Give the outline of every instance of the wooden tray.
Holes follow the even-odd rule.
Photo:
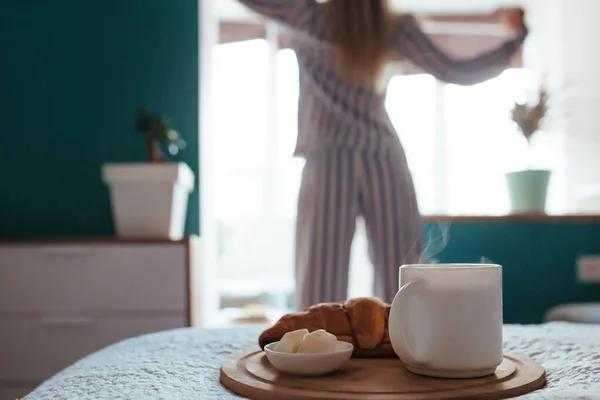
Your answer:
[[[423,377],[410,373],[398,359],[352,359],[340,370],[327,376],[306,378],[290,376],[280,373],[273,368],[262,351],[251,351],[227,361],[221,367],[220,378],[223,385],[239,395],[255,400],[304,400],[308,399],[331,400],[407,400],[474,399],[487,400],[504,399],[525,394],[543,387],[546,381],[544,369],[533,360],[521,357],[505,355],[503,363],[497,369],[495,374],[487,377],[474,379],[444,379]]]

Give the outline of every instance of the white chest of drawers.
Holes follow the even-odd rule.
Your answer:
[[[209,326],[216,315],[218,303],[210,272],[201,266],[199,237],[174,242],[98,240],[59,242],[0,243],[0,400],[15,399],[15,395],[23,395],[60,370],[81,358],[108,345],[127,338],[159,331],[189,326]]]

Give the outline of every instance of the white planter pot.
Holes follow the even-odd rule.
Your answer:
[[[194,190],[194,172],[184,163],[127,163],[123,164],[106,164],[102,166],[102,179],[109,187],[113,218],[118,237],[142,239],[144,238],[178,240],[183,238],[184,234],[189,194]]]

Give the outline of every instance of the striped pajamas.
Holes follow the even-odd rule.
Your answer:
[[[364,217],[368,236],[370,257],[374,267],[374,295],[390,302],[398,290],[398,266],[418,261],[421,248],[420,220],[410,174],[406,172],[404,161],[391,154],[382,155],[347,149],[333,149],[314,153],[307,157],[300,189],[296,239],[297,252],[296,257],[297,268],[296,273],[299,307],[305,308],[314,303],[344,301],[347,297],[350,250],[355,230],[355,221],[360,214]]]
[[[363,216],[366,222],[371,258],[375,270],[374,295],[389,303],[398,289],[398,267],[404,263],[419,262],[422,251],[422,230],[414,185],[403,149],[385,108],[385,95],[369,87],[348,85],[341,79],[329,57],[332,45],[326,41],[323,6],[312,0],[239,0],[250,8],[278,22],[286,28],[287,37],[298,58],[300,91],[298,113],[298,136],[294,155],[306,158],[299,197],[296,238],[296,278],[297,308],[302,309],[321,302],[346,300],[350,251],[357,216]],[[527,29],[522,29],[517,36],[496,49],[469,60],[456,60],[444,55],[422,31],[413,16],[404,15],[396,17],[396,35],[392,46],[399,56],[417,65],[424,71],[445,82],[463,85],[472,85],[495,77],[505,69],[527,35]]]

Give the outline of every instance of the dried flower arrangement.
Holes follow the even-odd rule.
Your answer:
[[[167,143],[169,153],[173,155],[177,154],[180,150],[184,149],[186,144],[178,132],[169,127],[169,122],[166,117],[150,113],[143,107],[139,113],[136,122],[136,131],[142,134],[146,137],[147,156],[147,161],[151,163],[162,162],[168,160],[159,147],[161,143]]]
[[[531,139],[535,133],[542,129],[542,125],[548,113],[549,94],[546,88],[543,86],[537,91],[535,104],[520,103],[516,102],[512,109],[511,114],[512,121],[516,124],[522,134],[530,146],[531,144]]]

